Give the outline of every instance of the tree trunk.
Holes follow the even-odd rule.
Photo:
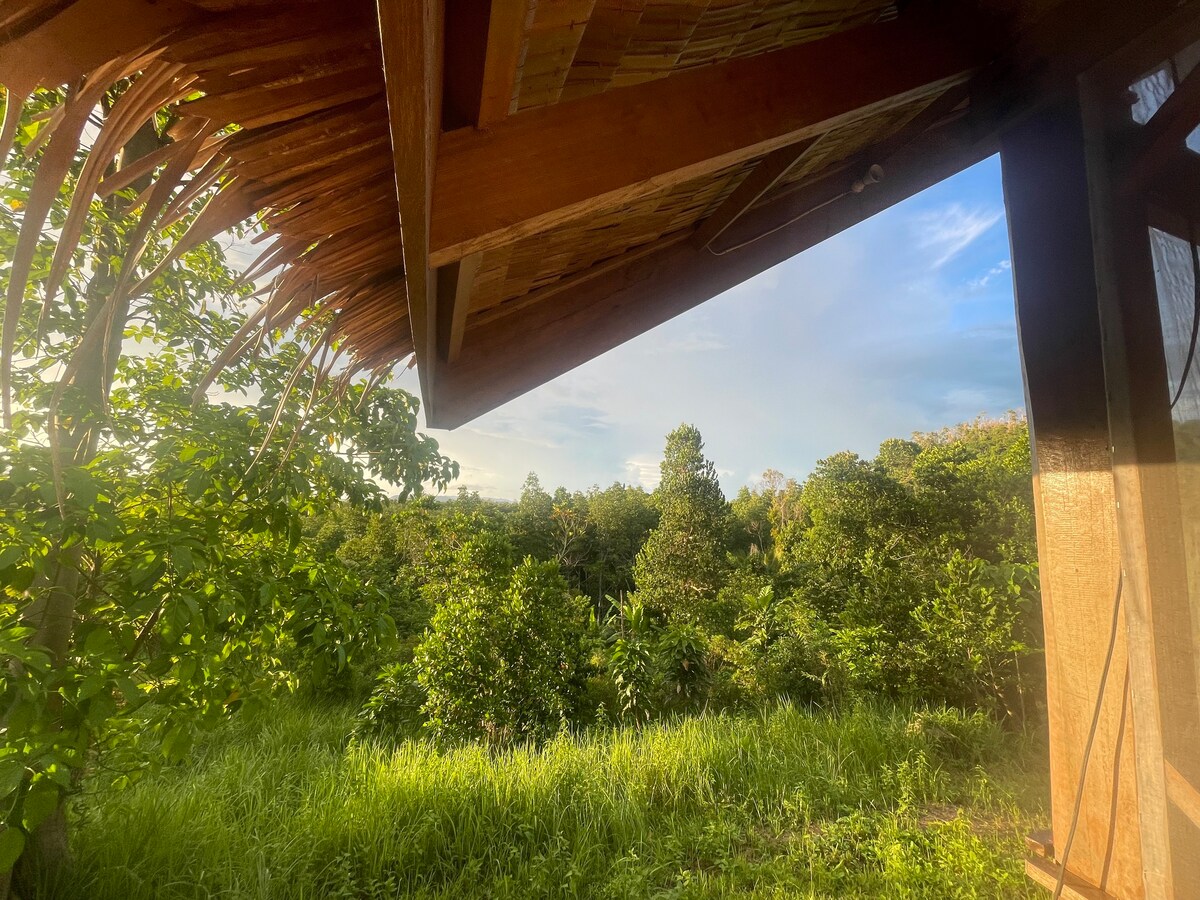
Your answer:
[[[110,317],[107,334],[80,359],[76,381],[86,399],[77,422],[61,431],[61,464],[86,467],[98,453],[102,419],[115,375],[130,306],[126,297]],[[81,593],[87,587],[80,571],[86,555],[81,542],[66,548],[58,547],[52,553],[43,578],[31,589],[35,597],[23,619],[36,630],[29,642],[46,650],[56,668],[67,664]],[[0,897],[54,897],[65,882],[69,865],[68,827],[64,794],[54,812],[27,835],[25,850],[10,876],[0,881]],[[107,259],[124,256],[119,236],[110,227],[98,240],[102,249],[86,292],[85,329],[105,327],[99,316],[114,287],[115,277]],[[143,126],[122,150],[120,164],[133,161],[161,145],[152,121]],[[115,196],[106,201],[111,219],[119,217],[126,202]],[[150,183],[150,175],[132,185],[139,192]],[[51,718],[57,718],[58,710],[48,705]]]

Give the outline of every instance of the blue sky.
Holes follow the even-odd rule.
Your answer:
[[[1024,406],[998,158],[992,158],[454,431],[427,430],[462,467],[459,484],[488,497],[515,498],[528,471],[537,471],[544,485],[579,489],[621,481],[655,485],[665,434],[682,421],[699,427],[728,496],[770,467],[802,479],[818,459],[847,448],[871,456],[882,440]],[[395,383],[416,392],[416,373],[406,372]]]

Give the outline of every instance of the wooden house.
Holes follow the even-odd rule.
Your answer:
[[[282,271],[258,322],[273,324],[315,308],[358,367],[381,372],[414,356],[429,424],[453,428],[998,151],[1011,233],[1018,324],[1035,452],[1035,495],[1044,598],[1053,809],[1052,837],[1032,842],[1029,875],[1066,898],[1200,898],[1200,381],[1195,353],[1200,321],[1200,160],[1192,134],[1200,122],[1200,0],[203,0],[6,0],[0,7],[0,80],[14,102],[38,86],[71,85],[55,136],[81,130],[101,91],[119,79],[134,79],[95,143],[111,155],[159,108],[175,110],[174,139],[108,177],[99,166],[88,190],[114,190],[154,171],[166,206],[219,185],[184,242],[198,242],[256,214],[267,239],[255,272]],[[28,265],[18,245],[7,296],[20,293]],[[7,115],[0,148],[10,147],[16,116]]]

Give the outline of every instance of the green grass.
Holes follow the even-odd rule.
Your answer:
[[[868,708],[837,714],[783,708],[757,717],[706,716],[647,728],[562,738],[541,749],[520,749],[494,756],[474,746],[441,752],[418,740],[391,746],[347,742],[352,713],[285,703],[261,720],[237,723],[214,736],[191,763],[143,780],[128,790],[83,797],[76,805],[75,852],[77,896],[91,900],[198,898],[530,898],[1037,897],[1022,876],[1022,838],[1042,816],[1043,766],[1039,752],[979,719]]]

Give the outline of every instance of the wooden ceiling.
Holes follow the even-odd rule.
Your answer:
[[[273,326],[313,309],[327,313],[329,334],[345,340],[358,367],[380,370],[415,355],[429,424],[455,427],[994,152],[996,134],[1176,4],[1164,0],[674,0],[14,0],[0,10],[0,81],[19,97],[39,85],[94,84],[134,74],[140,93],[123,110],[130,126],[163,105],[180,115],[173,142],[140,169],[192,173],[180,191],[220,188],[188,240],[202,240],[252,215],[260,216],[266,250],[256,273],[284,265],[264,319]]]

